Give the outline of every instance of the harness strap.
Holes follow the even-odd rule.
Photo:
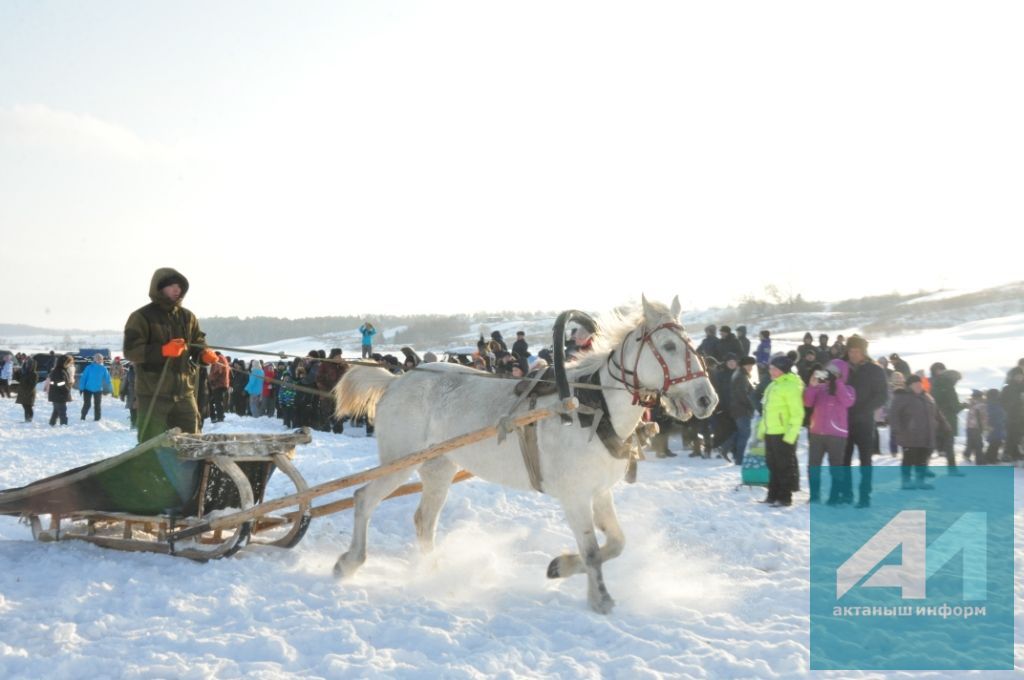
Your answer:
[[[624,440],[617,435],[608,413],[608,406],[602,391],[578,390],[574,393],[581,405],[579,412],[580,425],[585,428],[591,427],[596,415],[598,419],[595,431],[609,453],[616,459],[626,459],[632,456],[633,447],[630,442],[632,435]],[[601,384],[598,371],[580,381],[592,384]]]
[[[531,486],[538,492],[543,493],[543,481],[540,466],[540,456],[537,432],[537,423],[535,422],[517,429],[520,448],[526,470],[529,476]],[[535,396],[530,397],[530,410],[536,409],[537,400]]]

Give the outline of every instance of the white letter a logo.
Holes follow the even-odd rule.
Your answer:
[[[924,599],[926,591],[926,512],[922,510],[903,510],[892,519],[845,562],[837,570],[836,599],[840,598],[898,546],[902,546],[902,565],[883,565],[864,583],[864,587],[901,587],[903,599]]]

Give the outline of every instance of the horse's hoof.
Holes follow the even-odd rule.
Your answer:
[[[345,580],[353,576],[361,565],[347,562],[344,555],[338,559],[333,568],[333,573],[336,579],[341,580]]]
[[[563,555],[553,559],[549,564],[547,571],[547,577],[551,579],[565,578],[580,572],[582,563],[577,555]]]
[[[597,613],[604,615],[610,614],[615,606],[614,600],[609,596],[605,596],[596,601],[591,601],[590,604],[591,608]]]

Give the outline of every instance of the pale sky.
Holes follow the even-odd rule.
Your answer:
[[[200,316],[317,316],[371,313],[446,313],[509,309],[607,309],[641,295],[667,302],[678,292],[686,310],[733,302],[745,295],[762,296],[766,285],[824,301],[897,291],[989,285],[1020,279],[1024,202],[1024,2],[584,2],[7,2],[0,3],[0,197],[2,321],[56,327],[121,328],[129,313],[144,303],[152,270],[173,265],[192,281],[186,304]]]

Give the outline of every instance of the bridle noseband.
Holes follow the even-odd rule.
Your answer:
[[[684,330],[680,324],[673,322],[666,322],[648,331],[645,326],[642,330],[642,335],[636,341],[642,344],[638,349],[632,372],[626,369],[624,359],[625,339],[619,347],[619,361],[614,360],[614,349],[608,356],[609,373],[626,387],[633,397],[633,405],[640,405],[648,408],[654,406],[659,400],[672,386],[707,376],[706,367],[701,356],[695,351],[691,344],[682,334]],[[678,338],[684,344],[686,372],[683,376],[672,377],[667,363],[652,339],[654,334],[663,329],[675,331]],[[664,374],[664,380],[660,389],[652,391],[643,389],[639,382],[637,369],[645,345],[649,345],[652,353],[661,366]],[[701,369],[695,372],[692,368],[693,358]],[[621,375],[610,369],[613,364]],[[631,380],[626,376],[632,376]]]

